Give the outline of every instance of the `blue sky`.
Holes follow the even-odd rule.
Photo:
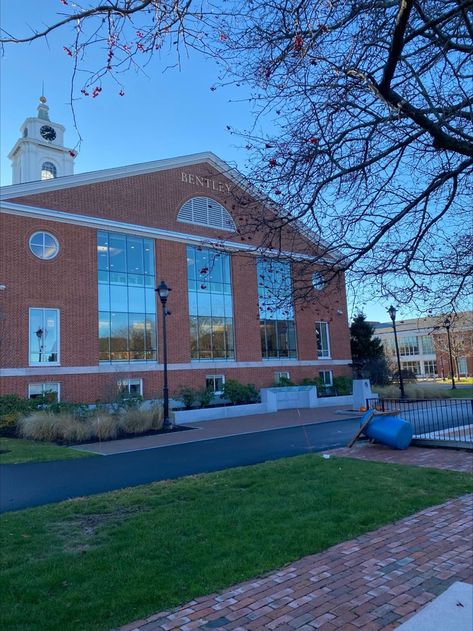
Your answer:
[[[215,61],[193,55],[181,57],[181,69],[162,69],[175,61],[174,57],[156,56],[146,69],[147,76],[130,71],[123,78],[124,96],[119,96],[120,87],[107,82],[97,98],[84,97],[79,93],[80,81],[75,95],[74,106],[78,129],[83,139],[75,163],[75,173],[91,171],[210,150],[243,171],[247,157],[245,149],[238,146],[241,141],[227,130],[227,125],[242,130],[251,127],[253,118],[245,87],[210,90],[217,80],[218,68]],[[19,128],[26,117],[35,116],[43,81],[52,120],[66,126],[65,145],[75,148],[80,139],[74,128],[70,100],[72,61],[62,47],[70,45],[71,33],[64,30],[32,44],[7,46],[1,59],[0,108],[0,123],[1,185],[11,184],[11,167],[7,155],[19,136]],[[31,26],[35,27],[52,22],[63,7],[59,0],[23,0],[19,2],[0,0],[2,28],[14,34],[29,34]],[[362,306],[369,319],[386,321],[386,305],[373,302]],[[350,306],[350,312],[361,305]],[[401,316],[410,317],[405,311]],[[96,57],[102,64],[102,57]]]

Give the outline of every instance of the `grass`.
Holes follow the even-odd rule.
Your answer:
[[[35,631],[103,631],[275,569],[305,555],[317,552],[415,512],[472,490],[472,476],[453,472],[338,458],[324,459],[317,455],[307,455],[264,464],[144,486],[3,515],[0,524],[2,559],[0,591],[3,610],[0,620],[1,628],[28,631],[34,626]]]
[[[70,459],[88,457],[94,455],[86,452],[81,452],[74,450],[47,443],[12,438],[0,437],[0,464],[15,464],[27,462],[33,462]]]
[[[473,398],[473,387],[471,388],[462,388],[464,387],[453,390],[448,390],[448,396],[452,398]]]
[[[473,388],[458,388],[454,390],[434,384],[418,382],[405,384],[405,392],[408,399],[424,399],[469,398],[473,398]],[[379,394],[380,398],[400,398],[400,393],[399,386],[394,384],[387,386],[373,386],[372,390]]]

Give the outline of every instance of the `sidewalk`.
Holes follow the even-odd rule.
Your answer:
[[[274,429],[335,421],[341,421],[360,417],[361,413],[350,410],[348,405],[320,408],[307,408],[283,410],[273,413],[245,416],[233,418],[186,423],[186,427],[192,427],[193,431],[186,431],[157,435],[152,435],[112,441],[91,443],[73,448],[80,450],[106,455],[136,451],[170,445],[189,443],[221,437],[266,431]]]
[[[119,631],[191,631],[195,630],[252,631],[264,629],[282,631],[336,631],[391,631],[457,581],[473,582],[472,516],[473,496],[469,495],[430,508],[352,540],[334,546],[323,552],[303,558],[266,576],[242,583],[219,593],[195,599],[172,611],[160,612],[145,620],[140,620],[121,627]],[[411,448],[404,452],[385,450],[384,455],[373,445],[360,445],[352,450],[343,449],[330,452],[336,455],[415,464],[464,471],[471,470],[471,453],[440,449]]]

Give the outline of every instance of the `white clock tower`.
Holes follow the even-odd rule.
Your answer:
[[[41,95],[37,116],[26,119],[20,129],[21,137],[15,144],[8,156],[12,162],[12,184],[18,184],[32,181],[49,179],[74,174],[74,161],[77,152],[64,146],[64,126],[58,123],[51,122],[49,116],[49,108],[46,104],[46,98]]]

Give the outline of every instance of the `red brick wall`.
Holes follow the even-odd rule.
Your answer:
[[[98,366],[98,346],[96,230],[65,223],[4,214],[0,216],[1,261],[0,280],[8,288],[0,293],[0,369],[28,368],[28,311],[30,307],[47,307],[60,309],[60,339],[61,367]],[[206,164],[196,166],[20,197],[18,203],[43,207],[206,236],[241,239],[231,233],[176,222],[177,211],[186,200],[197,195],[212,196],[230,209],[237,223],[246,211],[239,206],[241,192],[225,189],[226,179]],[[296,305],[298,360],[316,360],[315,321],[329,321],[332,359],[348,360],[350,354],[344,282],[334,281],[322,292],[312,291],[304,302]],[[172,314],[168,319],[168,360],[170,364],[187,364],[191,361],[187,288],[186,245],[181,242],[156,240],[156,282],[164,279],[172,289],[167,305]],[[32,376],[0,378],[0,393],[14,392],[26,396],[28,383],[52,381],[61,383],[61,395],[64,400],[92,401],[109,397],[117,378],[138,376],[144,379],[145,397],[158,397],[162,387],[161,373],[120,371],[120,365],[116,363],[116,372],[109,374],[42,376],[42,367],[31,368]],[[232,254],[232,269],[236,362],[261,362],[257,284],[255,260],[252,256]],[[206,374],[221,374],[260,386],[271,385],[276,371],[288,369],[294,382],[315,375],[325,366],[294,366],[288,362],[276,368],[263,363],[257,368],[226,368],[224,362],[215,362],[213,369],[169,371],[170,391],[181,385],[204,386]],[[33,256],[28,247],[29,236],[38,229],[54,233],[60,244],[60,253],[52,261],[42,261]],[[181,171],[211,178],[222,185],[223,191],[210,191],[181,180]],[[158,302],[158,361],[162,361],[162,332],[161,309]],[[350,367],[326,365],[336,374],[350,374]],[[286,244],[294,245],[294,232],[287,234]]]
[[[105,401],[113,400],[116,395],[116,381],[121,378],[143,378],[143,392],[146,399],[162,398],[162,372],[147,372],[125,371],[109,374],[61,375],[53,376],[5,377],[0,380],[0,395],[14,393],[26,398],[28,391],[28,384],[37,383],[60,383],[61,400],[90,403],[94,403],[98,400]],[[220,374],[225,375],[226,379],[236,379],[243,383],[254,383],[258,388],[271,386],[274,382],[274,373],[282,370],[289,371],[291,380],[297,383],[306,377],[312,378],[318,374],[319,370],[332,370],[335,376],[343,375],[351,376],[351,370],[345,366],[312,366],[306,367],[286,365],[278,367],[242,368],[227,368],[224,363],[220,364],[216,363],[213,368],[198,370],[171,370],[168,374],[169,387],[171,395],[176,394],[181,386],[189,386],[197,388],[205,387],[205,375]]]

